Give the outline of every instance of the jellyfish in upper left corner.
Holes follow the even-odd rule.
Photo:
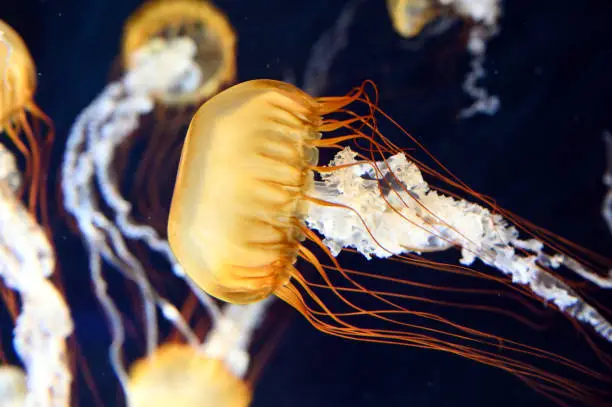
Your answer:
[[[471,68],[462,85],[464,92],[473,99],[473,103],[468,107],[461,110],[458,117],[467,118],[479,113],[492,115],[496,113],[500,105],[500,99],[495,95],[490,95],[486,88],[478,82],[487,75],[483,65],[488,43],[500,30],[499,23],[502,13],[502,6],[500,0],[484,0],[480,1],[462,0],[387,0],[387,7],[394,30],[403,38],[410,39],[442,31],[448,28],[448,22],[459,19],[465,22],[468,29],[467,42],[465,46],[472,59],[470,64]]]
[[[611,362],[607,350],[612,342],[610,311],[593,300],[584,283],[590,283],[603,290],[612,287],[611,260],[594,254],[503,209],[459,179],[377,105],[378,93],[367,95],[364,84],[347,95],[315,98],[287,83],[268,80],[254,80],[238,84],[207,101],[194,116],[185,141],[168,223],[169,244],[188,276],[211,296],[237,304],[251,304],[275,294],[298,311],[318,330],[347,339],[443,351],[507,371],[558,405],[610,406]],[[547,343],[540,346],[520,336],[520,331],[541,329],[545,317],[538,306],[542,301],[571,320],[591,360],[575,360]],[[389,122],[415,146],[409,150],[395,145],[383,134],[378,120]],[[506,332],[467,316],[467,312],[504,318],[506,325],[518,328]],[[341,265],[358,253],[373,261],[358,270]],[[319,154],[337,153],[327,165],[319,165]],[[459,248],[461,258],[449,260],[449,253]],[[488,268],[497,269],[502,275],[490,274]],[[390,262],[401,264],[395,271]]]
[[[3,308],[7,313],[1,324],[2,339],[11,337],[12,352],[5,346],[0,347],[0,402],[1,406],[39,405],[68,406],[70,402],[70,390],[72,379],[72,357],[70,340],[73,330],[72,321],[56,268],[55,254],[47,229],[43,172],[46,168],[47,145],[39,146],[37,119],[46,120],[44,116],[37,116],[39,111],[31,100],[33,89],[34,68],[26,48],[16,33],[3,23],[0,27],[4,57],[4,81],[2,89],[2,129],[9,137],[0,136],[0,277]],[[22,170],[18,164],[25,161],[26,184],[22,189]],[[15,364],[19,358],[20,368]]]
[[[6,147],[12,154],[16,154],[20,177],[11,181],[16,186],[21,183],[17,193],[18,198],[23,200],[29,212],[44,228],[48,230],[48,220],[46,194],[46,174],[51,146],[54,136],[53,124],[49,117],[38,107],[34,100],[36,88],[36,66],[24,40],[11,26],[0,19],[0,144]],[[17,314],[17,303],[12,291],[2,287],[2,298],[14,319]]]
[[[0,88],[0,142],[7,143],[16,149],[23,158],[26,183],[22,193],[29,209],[32,214],[46,219],[45,198],[45,174],[50,146],[53,139],[53,126],[51,121],[48,117],[37,105],[34,100],[34,96],[36,89],[36,68],[32,57],[25,43],[19,34],[5,22],[0,19],[0,75],[2,84]]]

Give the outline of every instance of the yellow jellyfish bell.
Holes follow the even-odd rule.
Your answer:
[[[200,102],[218,92],[223,85],[234,80],[236,73],[235,52],[236,36],[232,27],[226,16],[221,11],[208,1],[202,0],[149,0],[128,19],[125,27],[122,45],[122,57],[124,66],[128,68],[132,65],[135,51],[156,37],[167,39],[183,36],[193,39],[197,47],[196,60],[202,72],[202,85],[192,92],[175,92],[158,96],[165,105],[180,105]]]
[[[301,198],[312,182],[314,176],[308,167],[317,163],[316,141],[320,138],[318,126],[322,123],[317,103],[307,94],[290,85],[277,81],[259,80],[239,84],[213,97],[200,108],[192,120],[183,149],[168,224],[168,238],[175,255],[193,280],[213,296],[235,303],[248,303],[268,297],[288,281],[304,235],[297,222],[305,213],[305,202]]]
[[[420,34],[424,27],[438,16],[440,8],[433,4],[433,0],[387,0],[387,6],[395,31],[403,37],[408,38],[414,37]]]
[[[235,376],[227,369],[222,361],[206,357],[190,346],[178,344],[166,344],[156,350],[152,356],[137,361],[131,368],[127,388],[128,407],[166,407],[170,406],[191,407],[246,407],[250,404],[252,397],[251,391],[247,384]]]
[[[49,224],[48,220],[45,171],[47,170],[54,134],[52,122],[33,100],[36,89],[36,68],[32,57],[25,43],[18,33],[4,21],[0,20],[0,144],[5,144],[10,149],[14,147],[25,163],[22,187],[18,192],[19,198],[23,200],[30,214],[48,230]],[[18,309],[14,291],[0,286],[0,294],[12,317],[16,318]],[[57,273],[51,278],[61,288],[61,283]]]
[[[0,125],[4,131],[9,124],[4,121],[9,117],[21,111],[32,100],[36,86],[36,75],[34,62],[24,41],[15,30],[0,19],[0,30],[3,46],[0,46],[0,75],[3,84],[0,100],[0,116],[4,120]]]

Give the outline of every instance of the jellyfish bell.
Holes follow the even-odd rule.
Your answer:
[[[273,294],[290,304],[320,330],[344,338],[441,350],[503,369],[560,404],[570,399],[588,405],[604,405],[609,394],[610,376],[559,355],[509,338],[512,332],[498,335],[474,327],[474,322],[459,323],[444,315],[454,309],[488,313],[537,329],[542,325],[536,303],[545,299],[568,317],[591,326],[604,340],[612,341],[612,330],[604,309],[601,313],[582,298],[584,283],[574,284],[556,274],[561,264],[584,277],[570,259],[584,255],[575,246],[497,207],[490,199],[477,193],[450,172],[375,104],[366,91],[367,82],[345,96],[314,98],[291,85],[277,81],[257,80],[240,83],[208,100],[194,116],[184,144],[168,221],[168,241],[179,263],[192,280],[211,295],[233,303],[251,303]],[[395,276],[385,270],[365,272],[342,267],[336,256],[350,251],[425,268],[461,278],[493,282],[497,288],[476,289],[470,286],[447,286],[412,273]],[[389,121],[416,145],[415,152],[398,148],[379,131],[376,114]],[[461,248],[460,265],[431,260],[424,255],[456,248]],[[477,258],[512,278],[494,276],[469,267]],[[323,148],[340,151],[328,166],[318,164],[318,154]],[[587,342],[607,371],[612,362],[591,338]],[[524,310],[516,312],[495,300],[505,289],[509,299]],[[295,264],[299,258],[314,269],[318,281]],[[356,113],[352,103],[365,105],[365,113]],[[611,261],[592,258],[593,262],[608,267]],[[428,162],[418,160],[416,152],[425,154]],[[519,230],[534,238],[519,239]],[[444,185],[429,185],[425,177]],[[553,255],[545,254],[543,247],[557,252]],[[586,336],[586,329],[577,327]]]
[[[437,18],[440,14],[440,7],[435,4],[432,0],[387,0],[387,8],[394,28],[396,32],[405,38],[411,38],[419,35],[424,30],[425,26],[429,24]]]
[[[471,24],[483,24],[489,26],[495,25],[501,14],[501,8],[499,0],[491,0],[475,2],[468,0],[387,0],[387,8],[393,27],[398,34],[405,38],[415,38],[425,31],[427,27],[439,18],[450,20],[459,18]],[[434,31],[444,31],[449,24],[442,24]]]
[[[128,70],[135,62],[135,51],[156,37],[163,38],[186,37],[191,39],[196,46],[196,61],[200,70],[200,77],[193,77],[194,87],[179,89],[158,96],[162,103],[169,105],[181,105],[199,102],[213,95],[225,84],[234,81],[236,72],[235,59],[235,51],[236,35],[226,16],[210,2],[199,0],[153,0],[146,3],[130,17],[126,24],[122,44],[122,57],[124,66]]]
[[[27,405],[36,404],[44,400],[53,405],[66,405],[70,396],[70,385],[72,378],[72,367],[69,362],[74,361],[68,351],[73,330],[73,324],[69,309],[61,292],[51,281],[56,267],[55,254],[49,236],[21,201],[16,193],[20,183],[19,173],[13,155],[0,142],[0,232],[0,278],[3,284],[2,296],[5,303],[3,310],[8,310],[12,323],[2,316],[3,338],[8,337],[7,333],[12,332],[12,349],[0,347],[0,405],[22,405],[19,400],[26,392],[20,390],[18,378],[24,374],[2,363],[18,356],[28,376],[28,388]]]
[[[248,385],[229,370],[221,360],[210,358],[188,345],[174,344],[167,344],[158,348],[153,355],[137,361],[130,370],[127,391],[128,407],[148,407],[177,405],[183,407],[200,407],[204,406],[225,407],[247,407],[251,402],[252,394]]]
[[[27,378],[25,373],[21,368],[10,365],[0,366],[0,404],[4,407],[21,407],[25,405],[27,392]]]
[[[14,174],[19,174],[21,188],[16,193],[18,198],[24,201],[29,213],[40,223],[48,234],[50,233],[47,208],[46,175],[54,134],[53,124],[46,114],[37,106],[33,99],[36,89],[36,68],[32,57],[25,43],[19,34],[5,21],[0,20],[0,143],[7,147],[9,151],[17,154],[17,167]],[[17,316],[17,303],[13,291],[2,288],[2,297],[13,318]],[[61,287],[61,282],[57,273],[51,276],[55,284]]]

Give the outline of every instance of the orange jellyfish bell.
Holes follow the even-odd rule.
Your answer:
[[[9,150],[13,150],[18,156],[19,171],[23,173],[21,188],[17,193],[19,198],[23,200],[30,214],[48,230],[48,218],[46,197],[46,175],[54,132],[52,122],[34,101],[36,86],[36,68],[32,57],[25,43],[18,33],[4,21],[0,20],[0,144],[6,145]],[[17,317],[17,302],[14,291],[2,288],[2,297],[13,318]],[[51,279],[61,288],[61,282],[56,272]]]
[[[440,13],[440,7],[434,4],[433,0],[387,0],[387,8],[394,28],[396,32],[405,38],[409,38],[417,36],[422,32],[426,25],[433,21]]]
[[[202,77],[200,85],[194,90],[184,91],[180,90],[158,96],[165,105],[182,105],[200,102],[218,92],[223,85],[234,80],[236,75],[235,54],[236,35],[226,16],[209,1],[201,0],[152,0],[147,2],[129,18],[125,26],[122,44],[122,56],[124,67],[129,68],[134,62],[135,51],[155,38],[168,39],[183,37],[191,38],[197,46],[196,62],[201,70]]]
[[[314,179],[309,166],[317,164],[318,156],[315,143],[321,136],[318,130],[321,120],[318,104],[313,98],[289,84],[265,79],[241,83],[213,97],[200,108],[191,122],[183,149],[168,224],[168,238],[175,255],[192,279],[213,296],[235,303],[247,303],[266,298],[287,283],[298,254],[299,242],[305,237],[298,223],[305,214],[305,202],[301,198]]]
[[[5,364],[5,365],[0,366],[0,404],[4,407],[17,407],[25,405],[28,390],[27,385],[27,378],[25,373],[21,368],[14,366]]]
[[[246,407],[250,404],[252,397],[251,391],[247,384],[235,376],[227,369],[222,361],[206,357],[190,346],[177,344],[166,344],[157,349],[154,354],[135,363],[130,370],[127,388],[128,407],[165,407],[169,406],[192,407]]]

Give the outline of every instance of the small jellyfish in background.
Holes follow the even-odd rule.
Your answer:
[[[387,0],[387,6],[392,22],[393,26],[397,33],[406,38],[415,37],[422,33],[427,25],[434,22],[437,18],[455,16],[471,21],[475,24],[481,24],[487,27],[495,28],[501,13],[500,0]]]
[[[21,369],[14,366],[4,365],[0,367],[0,404],[5,407],[24,407],[27,392],[26,377],[25,372]]]
[[[251,386],[256,377],[247,375],[252,366],[249,350],[254,331],[259,328],[262,319],[271,301],[267,300],[245,306],[235,305],[227,305],[202,342],[193,339],[188,343],[168,342],[158,348],[155,353],[137,361],[131,366],[126,387],[127,405],[131,407],[165,406],[175,404],[182,407],[199,406],[234,407],[247,407],[251,402],[253,395]]]
[[[591,298],[592,289],[610,287],[612,261],[593,254],[501,208],[457,178],[376,104],[378,93],[368,81],[345,96],[314,98],[286,82],[255,80],[236,85],[208,100],[193,117],[183,148],[168,223],[168,236],[171,249],[189,277],[209,294],[231,303],[255,303],[274,294],[291,305],[319,330],[348,339],[440,350],[505,370],[560,405],[610,406],[612,360],[607,350],[612,342],[611,312]],[[542,329],[545,311],[538,308],[543,302],[570,320],[591,360],[582,364],[562,354],[568,351],[549,344],[551,351],[529,344],[517,334],[526,328]],[[390,123],[411,142],[410,150],[396,146],[378,130],[380,121]],[[502,333],[491,332],[491,327],[479,326],[468,311],[507,319]],[[362,271],[342,267],[341,260],[364,255],[373,265]],[[337,151],[329,165],[318,164],[320,152]],[[376,258],[407,265],[398,271],[374,262]],[[452,248],[457,249],[461,257],[450,260]],[[365,91],[371,86],[375,91],[372,96]]]
[[[0,373],[2,384],[1,405],[27,405],[65,407],[69,405],[73,368],[69,342],[73,329],[72,319],[63,294],[63,285],[56,267],[55,254],[50,236],[46,198],[46,174],[51,146],[54,136],[52,122],[33,101],[36,85],[36,69],[32,58],[23,40],[12,27],[0,20],[0,274],[2,302],[13,322],[2,321],[2,339],[11,337],[12,351],[3,346],[0,352],[3,363],[14,363],[8,355],[14,353],[23,367],[20,379],[16,369],[4,364]]]
[[[52,122],[36,104],[33,100],[36,88],[36,68],[26,45],[17,32],[5,22],[0,20],[0,75],[2,85],[0,89],[0,130],[10,141],[23,157],[25,161],[24,179],[26,180],[25,188],[25,198],[29,210],[36,216],[46,216],[45,201],[45,177],[44,172],[48,163],[48,156],[50,145],[53,140],[53,129]]]
[[[36,89],[36,67],[25,43],[18,33],[4,21],[0,20],[0,142],[18,154],[18,163],[23,165],[23,181],[17,194],[26,204],[28,211],[47,229],[48,223],[46,192],[46,172],[49,161],[49,156],[54,136],[53,123],[34,101],[34,96]],[[12,315],[16,316],[16,300],[12,291],[3,288],[2,293],[5,303]],[[61,287],[59,277],[53,275],[53,281]]]
[[[130,16],[126,23],[122,44],[122,57],[124,68],[128,70],[136,64],[134,52],[155,38],[170,40],[174,38],[184,37],[192,39],[197,48],[194,60],[199,65],[200,71],[189,73],[194,77],[182,81],[174,87],[154,95],[168,105],[180,105],[197,103],[213,95],[227,83],[234,81],[236,73],[235,54],[235,34],[226,16],[209,1],[197,0],[153,0],[146,3]]]
[[[493,115],[499,110],[500,102],[498,96],[490,95],[486,88],[479,85],[478,81],[487,76],[484,66],[487,44],[499,31],[499,22],[502,12],[501,0],[387,0],[387,6],[395,32],[408,39],[417,37],[425,32],[427,27],[433,27],[430,33],[434,33],[446,29],[447,23],[455,17],[465,20],[469,27],[469,33],[466,46],[469,53],[472,57],[470,64],[472,69],[467,75],[463,83],[463,89],[474,101],[472,105],[461,110],[458,117],[467,118],[479,113]],[[434,28],[433,22],[440,22]]]
[[[603,138],[605,143],[606,157],[607,167],[604,174],[603,179],[604,184],[608,189],[607,193],[602,204],[602,215],[608,226],[609,231],[612,233],[612,134],[606,131]]]

